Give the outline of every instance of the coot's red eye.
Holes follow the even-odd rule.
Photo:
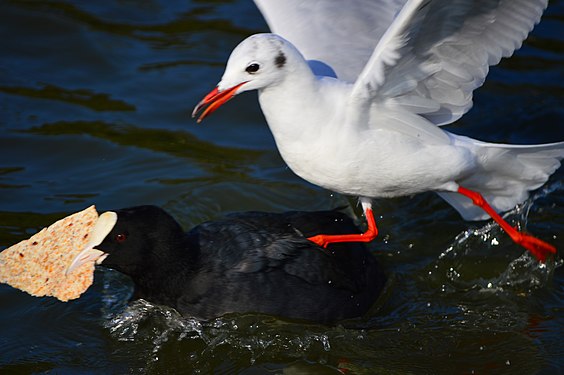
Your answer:
[[[120,233],[115,236],[115,240],[120,243],[125,241],[127,237],[126,234]]]

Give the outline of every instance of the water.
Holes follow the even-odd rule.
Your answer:
[[[267,29],[251,0],[201,1],[2,1],[0,10],[0,249],[11,245],[61,217],[95,203],[100,210],[155,203],[167,209],[187,228],[228,212],[250,210],[324,209],[349,203],[358,216],[359,212],[353,201],[313,186],[296,177],[281,161],[253,94],[243,94],[198,126],[189,117],[192,107],[217,83],[230,50],[247,35]],[[142,302],[126,304],[132,288],[127,279],[114,271],[97,269],[93,286],[81,299],[65,304],[49,298],[34,298],[1,284],[0,289],[0,372],[13,374],[43,373],[337,373],[340,368],[356,373],[502,373],[553,374],[563,371],[564,293],[562,257],[541,266],[516,246],[495,226],[488,223],[464,223],[454,210],[432,193],[377,202],[375,206],[381,236],[370,246],[391,275],[385,294],[367,317],[333,327],[282,320],[253,314],[225,316],[206,323],[180,317],[172,310]],[[485,86],[476,93],[474,109],[450,129],[458,133],[496,142],[533,143],[564,140],[563,81],[564,1],[552,1],[541,23],[515,56],[492,70]],[[508,215],[510,221],[564,249],[563,176],[562,169],[524,205]]]

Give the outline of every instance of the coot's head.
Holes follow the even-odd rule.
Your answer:
[[[98,244],[89,244],[75,259],[67,271],[68,274],[84,263],[94,261],[98,264],[115,269],[129,276],[139,275],[148,270],[155,265],[174,260],[174,252],[184,235],[180,226],[171,216],[162,209],[156,206],[140,206],[103,213],[100,217],[115,215],[115,219],[108,222],[102,222],[100,226],[107,235]]]

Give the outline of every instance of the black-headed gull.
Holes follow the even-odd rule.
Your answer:
[[[221,81],[194,109],[193,117],[202,111],[199,121],[237,94],[251,90],[258,90],[260,104],[283,159],[295,173],[314,184],[343,194],[359,196],[368,224],[368,230],[362,235],[320,235],[309,238],[323,247],[332,242],[370,241],[378,235],[370,202],[373,198],[401,196],[434,190],[468,220],[482,220],[491,216],[511,237],[542,261],[557,250],[553,246],[514,228],[501,218],[497,212],[504,212],[523,202],[532,190],[539,188],[559,166],[564,154],[564,142],[530,146],[486,143],[444,131],[440,126],[454,122],[472,107],[472,91],[483,84],[489,68],[518,49],[547,6],[547,0],[371,0],[345,1],[254,0],[274,33],[252,35],[239,44],[231,54]]]

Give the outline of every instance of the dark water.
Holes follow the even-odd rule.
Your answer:
[[[152,203],[168,209],[186,228],[229,212],[251,210],[324,209],[350,203],[359,215],[353,201],[312,186],[292,174],[281,161],[253,94],[242,95],[199,126],[188,117],[193,105],[217,83],[230,50],[247,35],[267,29],[251,0],[149,1],[4,1],[0,4],[0,249],[19,241],[61,217],[95,203],[100,210]],[[179,318],[174,311],[144,303],[125,304],[132,288],[125,277],[104,269],[96,270],[94,286],[80,299],[66,304],[49,298],[35,298],[1,284],[0,289],[0,373],[43,373],[336,373],[339,367],[355,373],[484,373],[555,374],[563,371],[564,277],[561,256],[541,267],[490,223],[463,223],[454,210],[432,193],[413,197],[375,202],[381,236],[371,247],[392,277],[388,289],[369,316],[346,326],[329,327],[285,321],[266,316],[232,315],[206,323]],[[475,108],[450,130],[490,141],[520,143],[564,141],[564,1],[552,1],[541,23],[517,54],[491,71],[486,85],[475,94]],[[522,207],[509,215],[509,220],[564,249],[564,175],[562,169]]]

